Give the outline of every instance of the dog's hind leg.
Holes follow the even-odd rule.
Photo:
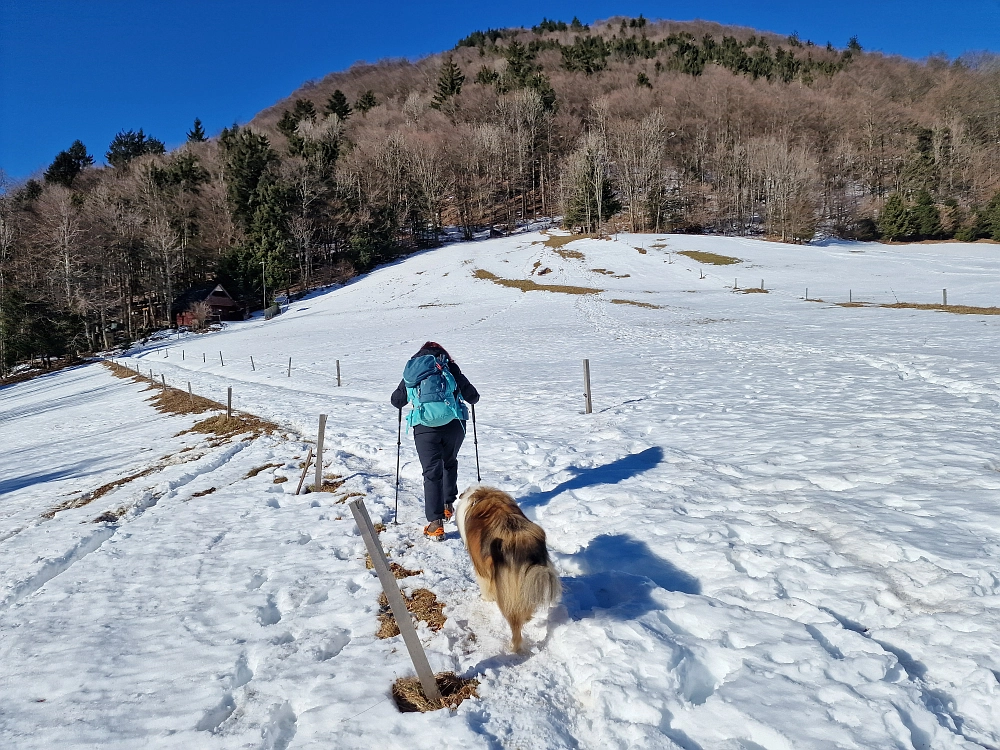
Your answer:
[[[508,619],[508,623],[510,627],[512,636],[511,643],[512,651],[516,653],[520,652],[522,644],[522,628],[524,621],[517,615],[512,615],[506,619]]]
[[[493,583],[491,580],[482,577],[477,574],[476,579],[481,592],[481,597],[484,601],[491,602],[496,601],[496,596]]]

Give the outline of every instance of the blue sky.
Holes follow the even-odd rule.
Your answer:
[[[916,58],[941,53],[954,57],[968,50],[1000,50],[1000,0],[954,0],[950,2],[856,0],[779,2],[712,0],[659,2],[577,0],[496,2],[333,2],[221,0],[0,0],[0,168],[14,181],[42,171],[58,152],[79,137],[99,162],[117,131],[142,128],[171,147],[180,144],[195,117],[200,117],[211,135],[233,122],[244,122],[300,85],[357,62],[392,57],[415,58],[452,47],[457,40],[475,29],[536,24],[543,16],[568,21],[576,14],[584,23],[616,15],[679,20],[701,19],[753,27],[841,46],[856,34],[864,48]]]

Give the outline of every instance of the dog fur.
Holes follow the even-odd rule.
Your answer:
[[[561,589],[558,575],[548,555],[544,530],[527,518],[510,495],[493,487],[474,485],[463,492],[456,505],[456,520],[462,538],[470,555],[483,598],[487,601],[495,601],[511,629],[513,651],[519,651],[522,643],[522,627],[540,606],[559,601]]]

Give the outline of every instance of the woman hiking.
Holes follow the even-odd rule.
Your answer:
[[[429,340],[407,362],[402,379],[390,398],[392,405],[401,411],[408,402],[414,407],[407,417],[408,425],[412,426],[416,450],[422,467],[426,518],[429,522],[423,533],[434,541],[444,539],[443,521],[452,517],[454,503],[458,495],[457,478],[457,456],[465,436],[465,427],[468,416],[467,403],[475,405],[481,396],[443,347]]]

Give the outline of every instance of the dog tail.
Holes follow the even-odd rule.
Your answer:
[[[532,564],[516,566],[501,564],[495,568],[495,579],[497,604],[508,623],[512,634],[512,647],[515,652],[520,650],[522,639],[521,631],[524,624],[530,620],[536,610],[543,605],[557,602],[561,595],[561,586],[557,573],[549,560],[544,565]]]

